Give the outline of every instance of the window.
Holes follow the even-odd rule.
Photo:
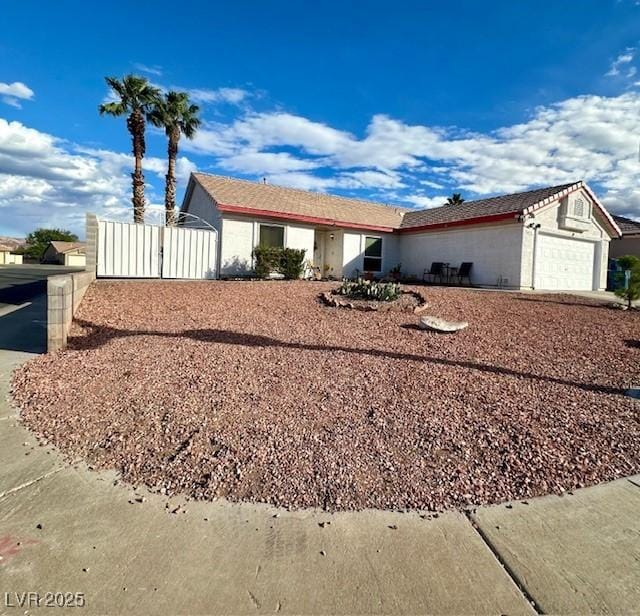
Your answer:
[[[378,237],[365,237],[365,244],[363,270],[369,272],[378,272],[382,271],[382,238]]]
[[[284,226],[266,225],[261,224],[259,230],[259,246],[282,248],[284,247]]]
[[[577,197],[574,201],[574,216],[579,217],[581,218],[585,216],[585,205],[583,199],[579,197]]]

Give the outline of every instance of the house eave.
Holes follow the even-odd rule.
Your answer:
[[[225,204],[217,202],[218,210],[222,213],[227,213],[281,220],[293,221],[305,224],[329,226],[339,228],[371,231],[392,233],[396,230],[394,227],[347,222],[322,217],[318,217],[268,210],[237,205]]]

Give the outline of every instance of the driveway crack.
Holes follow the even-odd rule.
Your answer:
[[[57,473],[64,469],[64,467],[60,467],[42,475],[36,478],[22,484],[18,486],[5,491],[5,492],[0,493],[0,500],[6,497],[32,485]]]
[[[545,614],[542,608],[528,591],[524,583],[515,572],[502,557],[498,549],[492,542],[475,521],[472,516],[471,511],[465,509],[464,513],[473,529],[477,532],[482,541],[491,552],[523,596],[524,599],[530,604],[537,614]]]

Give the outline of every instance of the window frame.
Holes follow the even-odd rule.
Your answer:
[[[257,242],[256,246],[263,246],[279,248],[286,248],[286,225],[282,225],[269,223],[258,223],[258,227]],[[263,244],[261,242],[261,233],[262,227],[278,228],[282,230],[282,246],[274,246]]]
[[[363,272],[380,273],[383,271],[384,245],[384,237],[382,236],[364,235],[363,246]],[[367,248],[367,239],[378,240],[380,241],[380,256],[375,255],[371,256],[366,254]],[[365,267],[366,260],[374,260],[378,261],[379,265],[379,269],[373,269]]]

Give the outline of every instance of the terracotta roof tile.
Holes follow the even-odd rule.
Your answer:
[[[623,235],[636,234],[640,234],[640,221],[635,220],[620,216],[613,215],[612,217],[618,225]]]
[[[193,177],[217,203],[230,206],[240,206],[274,212],[321,218],[340,223],[399,228],[403,213],[408,212],[408,208],[395,207],[361,200],[249,181],[194,172]]]
[[[514,215],[575,184],[571,183],[562,185],[544,188],[518,193],[471,201],[466,201],[458,205],[444,205],[440,207],[424,210],[410,212],[405,215],[402,224],[402,228],[408,228],[434,224],[452,223],[469,219],[513,212]]]
[[[83,242],[52,241],[51,243],[57,252],[62,253],[66,253],[75,250],[79,249],[81,253],[85,253],[85,243]]]

